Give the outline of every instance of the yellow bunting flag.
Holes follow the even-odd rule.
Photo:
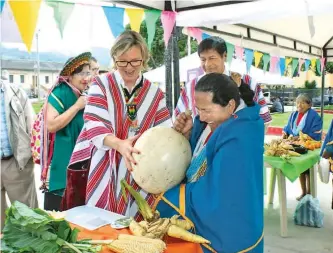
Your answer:
[[[286,57],[285,60],[285,64],[286,70],[292,61],[292,58],[290,57]]]
[[[311,59],[311,66],[314,70],[316,66],[316,64],[317,59],[316,58],[312,58],[314,59]]]
[[[255,67],[259,67],[258,66],[263,55],[263,53],[256,51],[254,52],[255,66]]]
[[[137,32],[140,32],[140,26],[143,18],[144,12],[144,10],[142,9],[128,9],[126,8],[125,10],[129,18],[130,22],[131,30],[133,30]]]
[[[28,51],[30,52],[32,44],[37,23],[38,17],[39,12],[42,0],[29,0],[25,1],[8,1],[19,30],[22,40],[26,46]]]

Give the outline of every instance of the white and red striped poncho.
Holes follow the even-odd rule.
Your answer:
[[[182,90],[176,107],[173,116],[174,120],[181,112],[183,112],[187,109],[192,110],[193,115],[192,113],[193,119],[198,113],[195,106],[195,101],[194,97],[195,87],[198,81],[203,75],[188,82]],[[250,88],[254,91],[255,95],[253,100],[261,106],[260,115],[264,121],[265,124],[269,123],[272,119],[267,105],[261,89],[260,85],[248,75],[243,76],[243,80],[246,84],[250,85]]]
[[[134,216],[136,220],[140,219],[137,206],[133,200],[128,196],[130,201],[127,205],[121,193],[120,181],[125,178],[136,190],[140,190],[140,194],[145,197],[149,204],[152,204],[154,199],[152,195],[148,194],[139,188],[132,178],[120,154],[115,150],[103,145],[104,138],[108,135],[115,135],[117,138],[126,139],[136,134],[129,130],[130,126],[130,122],[127,117],[125,100],[122,89],[123,81],[118,71],[115,72],[102,75],[97,78],[89,90],[88,101],[85,109],[84,116],[85,123],[73,152],[69,165],[90,159],[90,167],[87,185],[86,198],[86,204],[97,207],[128,216]],[[143,84],[138,94],[137,115],[138,123],[140,126],[139,133],[142,133],[148,129],[155,126],[162,125],[171,126],[170,114],[166,106],[164,95],[160,89],[150,83],[148,80],[144,79]],[[141,79],[141,76],[136,83],[138,84]]]

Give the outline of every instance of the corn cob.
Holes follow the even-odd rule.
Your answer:
[[[141,226],[134,220],[133,219],[130,223],[129,227],[131,232],[135,235],[138,236],[144,236],[146,234],[146,230]]]
[[[166,246],[164,242],[160,240],[156,239],[150,239],[145,237],[141,237],[122,234],[118,236],[118,239],[113,241],[110,245],[113,247],[124,250],[125,251],[123,253],[161,253],[166,249]],[[109,248],[112,250],[110,247]]]

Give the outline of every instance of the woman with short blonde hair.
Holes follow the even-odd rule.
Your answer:
[[[133,32],[125,32],[119,36],[116,40],[114,44],[111,49],[111,56],[114,62],[116,62],[117,57],[123,54],[127,51],[134,46],[136,46],[141,50],[142,60],[142,68],[147,69],[149,58],[149,51],[147,46],[143,38],[139,33]],[[115,64],[114,66],[116,70],[117,69],[117,65]]]
[[[111,55],[115,65],[115,71],[98,76],[89,90],[88,103],[84,112],[85,125],[72,156],[68,172],[78,164],[83,165],[86,161],[90,161],[89,169],[85,169],[89,172],[86,191],[85,203],[138,219],[139,217],[137,205],[132,201],[126,202],[121,193],[120,180],[125,179],[148,200],[151,205],[154,197],[141,190],[131,177],[132,164],[136,163],[131,154],[141,152],[133,148],[133,144],[140,134],[152,127],[164,125],[171,126],[170,114],[166,106],[166,102],[162,91],[143,77],[141,72],[147,63],[149,55],[147,47],[141,35],[133,31],[126,31],[117,38],[111,50]],[[64,210],[83,203],[72,203],[77,198],[70,195],[76,193],[72,190],[70,179],[67,184],[68,196],[64,200],[66,204]]]

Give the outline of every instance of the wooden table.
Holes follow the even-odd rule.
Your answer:
[[[290,160],[288,165],[280,157],[268,157],[264,156],[265,166],[267,168],[271,168],[271,173],[269,187],[269,204],[273,204],[275,187],[277,178],[278,184],[278,189],[280,208],[280,231],[281,237],[288,237],[287,215],[286,180],[286,176],[292,183],[296,180],[300,174],[310,168],[310,181],[311,193],[313,197],[317,197],[317,165],[316,165],[320,158],[319,155],[320,149],[318,149],[314,151],[309,151],[308,154],[303,155],[300,157],[295,157]]]

